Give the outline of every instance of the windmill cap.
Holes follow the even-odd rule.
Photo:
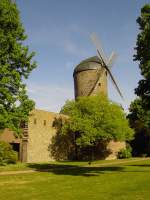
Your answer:
[[[98,56],[95,56],[88,58],[82,61],[75,67],[74,71],[73,76],[77,73],[83,71],[89,70],[93,70],[101,68],[100,60],[99,60]],[[93,63],[95,64],[92,64]]]

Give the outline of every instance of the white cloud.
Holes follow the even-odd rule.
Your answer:
[[[32,98],[36,103],[36,108],[37,108],[50,111],[53,112],[59,112],[61,108],[64,104],[67,99],[73,99],[74,97],[73,92],[73,88],[64,86],[50,85],[43,84],[41,85],[34,83],[28,83],[27,86],[27,90],[30,98]]]

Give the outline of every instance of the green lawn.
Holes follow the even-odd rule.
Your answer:
[[[9,175],[0,175],[0,200],[44,200],[80,200],[84,199],[89,200],[132,200],[150,200],[150,160],[141,161],[135,162],[133,159],[133,162],[128,163],[116,164],[114,160],[112,165],[108,164],[111,161],[99,161],[88,167],[86,162],[68,162],[44,164],[37,164],[21,165],[21,163],[19,167],[16,167],[17,170],[31,169],[35,169],[38,171],[34,173],[25,174]],[[1,169],[0,167],[1,171],[13,169],[14,171],[15,167],[11,165]],[[43,169],[47,169],[48,167],[48,172],[39,172]],[[100,166],[101,163],[105,163],[105,166]]]
[[[87,166],[88,164],[89,163],[85,161],[85,162],[74,161],[70,162],[72,161],[69,161],[53,162],[55,161],[48,163],[44,163],[28,164],[18,162],[17,164],[11,164],[4,166],[0,166],[0,172],[9,171],[15,171],[28,170],[40,168],[42,169],[46,169],[48,168],[50,164],[64,165]],[[116,163],[124,161],[126,162],[127,161],[131,161],[129,160],[133,161],[138,159],[142,159],[140,158],[131,158],[129,159],[112,160],[102,160],[94,161],[93,160],[92,165],[103,164]]]

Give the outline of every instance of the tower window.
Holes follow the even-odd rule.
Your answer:
[[[34,118],[34,124],[37,124],[37,120],[38,119]]]
[[[44,126],[46,126],[46,120],[44,120]]]
[[[98,86],[101,86],[101,83],[99,81]]]

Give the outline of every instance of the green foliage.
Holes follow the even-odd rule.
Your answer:
[[[130,158],[132,157],[132,150],[131,146],[127,146],[127,148],[125,149],[121,149],[118,153],[118,157],[119,159]]]
[[[150,4],[146,4],[141,10],[141,15],[137,20],[138,25],[139,23],[140,32],[137,37],[136,51],[136,55],[134,55],[134,59],[135,61],[139,61],[139,67],[141,71],[141,75],[143,76],[143,79],[139,81],[138,87],[135,89],[135,93],[140,97],[133,102],[132,103],[130,107],[130,112],[131,112],[130,116],[133,120],[137,119],[141,120],[144,124],[144,126],[149,128],[150,126]]]
[[[34,102],[27,97],[25,84],[23,82],[24,79],[27,79],[30,73],[36,66],[35,62],[31,62],[35,52],[29,53],[28,46],[24,46],[23,42],[27,37],[24,32],[25,32],[20,19],[19,12],[15,3],[13,3],[9,0],[0,0],[0,60],[0,129],[9,128],[13,130],[17,133],[20,133],[20,121],[27,121],[29,113],[34,107]]]
[[[139,120],[137,120],[132,122],[132,126],[135,130],[135,137],[133,141],[131,141],[131,145],[133,149],[133,153],[132,151],[133,156],[139,156],[148,155],[149,157],[150,153],[150,129],[146,128],[143,123]]]
[[[86,146],[93,145],[100,140],[107,141],[112,140],[112,139],[121,141],[125,140],[129,140],[132,139],[133,135],[133,130],[128,126],[128,122],[124,113],[121,107],[114,103],[110,101],[104,96],[91,96],[87,97],[81,97],[76,100],[78,101],[67,101],[63,108],[62,107],[61,113],[65,114],[69,116],[69,119],[64,122],[62,129],[62,133],[65,134],[70,134],[74,133],[75,141],[76,139],[76,144],[80,146]]]
[[[17,152],[13,151],[11,145],[5,142],[0,141],[0,165],[3,165],[11,163],[16,163],[17,161]]]
[[[143,148],[143,150],[140,148],[145,146],[145,133],[149,135],[150,135],[150,4],[146,4],[141,10],[141,15],[142,16],[138,17],[137,22],[139,25],[140,32],[137,37],[136,52],[134,56],[134,60],[139,62],[139,67],[141,71],[142,78],[143,79],[139,81],[138,86],[135,90],[135,94],[139,97],[131,103],[129,117],[131,126],[135,129],[136,133],[135,135],[135,139],[132,144],[135,149],[135,154],[139,154],[143,152],[145,148]],[[146,148],[147,150],[148,151],[144,153],[150,153],[149,148]],[[149,144],[149,140],[147,140],[147,147]],[[144,138],[142,140],[142,134]],[[137,151],[139,147],[140,151]],[[140,137],[140,142],[139,140]]]
[[[136,120],[140,121],[141,121],[141,122],[145,128],[150,128],[150,108],[145,104],[147,104],[141,96],[140,98],[136,99],[131,103],[130,107],[129,111],[130,109],[130,112],[128,116],[130,120],[133,127],[134,127],[134,122],[138,121]]]
[[[140,66],[141,71],[141,75],[146,79],[150,77],[150,42],[150,4],[146,4],[141,10],[141,15],[142,16],[138,17],[137,22],[139,25],[140,32],[137,37],[136,50],[136,54],[134,55],[134,59],[135,61],[139,61],[140,63],[139,68]],[[139,86],[141,84],[140,82]],[[145,92],[144,90],[143,92]]]

